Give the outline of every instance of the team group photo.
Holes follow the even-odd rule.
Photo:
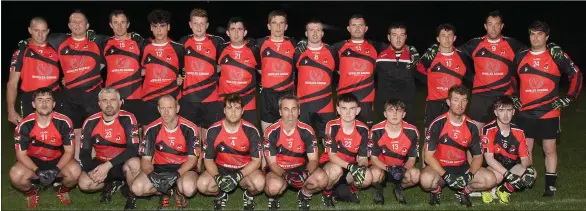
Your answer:
[[[582,178],[586,172],[583,122],[586,105],[582,91],[585,48],[583,28],[577,26],[576,4],[563,5],[536,3],[521,13],[521,3],[479,4],[483,8],[473,9],[476,4],[452,2],[399,3],[273,2],[177,2],[141,7],[139,2],[48,3],[39,3],[30,11],[17,11],[24,3],[5,4],[6,12],[18,18],[12,21],[10,39],[4,39],[3,56],[2,154],[2,209],[76,209],[157,210],[174,209],[197,210],[282,210],[523,209],[571,210],[586,207],[586,183]],[[562,19],[536,13],[548,10],[567,11]]]

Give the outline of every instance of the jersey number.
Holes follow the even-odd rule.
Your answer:
[[[163,52],[161,51],[156,51],[156,53],[157,57],[161,57]]]
[[[112,131],[106,131],[105,138],[111,138],[112,136]]]
[[[241,54],[240,53],[236,53],[234,54],[235,58],[236,59],[240,59],[241,58]]]
[[[120,42],[119,45],[122,49],[123,48],[125,47],[125,43],[124,42]]]
[[[346,148],[350,148],[351,146],[351,141],[344,141],[344,147]]]
[[[451,60],[447,60],[446,62],[446,66],[449,67],[453,66],[452,65],[452,61]]]
[[[197,51],[201,51],[201,45],[197,45],[196,48]]]
[[[398,144],[392,144],[392,149],[394,150],[398,150]]]

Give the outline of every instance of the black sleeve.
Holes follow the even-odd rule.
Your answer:
[[[407,46],[409,50],[411,57],[411,65],[410,67],[415,79],[416,79],[423,84],[426,84],[427,82],[426,70],[425,69],[421,63],[421,57],[417,50],[414,46]]]
[[[505,40],[508,42],[512,49],[515,53],[528,49],[528,47],[524,44],[513,38],[509,37],[505,37]]]
[[[95,122],[86,122],[82,128],[80,140],[81,141],[80,145],[79,160],[80,158],[82,168],[84,172],[88,172],[92,170],[91,167],[93,167],[91,164],[92,160],[92,156],[91,158],[93,147],[94,141],[93,137],[91,137],[92,132],[95,126]]]
[[[127,120],[123,125],[125,131],[127,146],[125,150],[121,153],[115,157],[110,160],[110,161],[114,167],[115,166],[122,164],[131,158],[137,156],[138,152],[139,138],[138,134],[139,132],[138,127],[129,120]]]
[[[11,62],[10,65],[10,72],[21,72],[22,67],[23,65],[25,52],[28,46],[28,41],[24,40],[21,40],[18,45],[18,46],[17,50],[15,50],[12,56]]]
[[[408,152],[408,157],[412,157],[417,158],[419,157],[419,151],[418,153],[419,147],[419,136],[417,131],[413,130],[409,130],[406,134],[410,141],[411,141],[411,145]]]
[[[191,36],[184,36],[182,37],[178,40],[179,45],[180,44],[183,45],[185,45],[185,44],[187,41]]]
[[[473,38],[461,46],[458,47],[458,51],[459,50],[466,56],[472,58],[472,54],[482,40],[481,38]]]
[[[257,64],[255,68],[256,70],[260,70],[262,67],[262,63],[260,55],[260,47],[255,45],[254,46],[250,46],[252,47],[250,48],[253,54],[255,60]]]
[[[569,89],[567,93],[567,96],[575,101],[577,99],[581,91],[583,80],[583,76],[578,67],[574,63],[571,59],[558,45],[550,47],[550,53],[556,64],[558,65],[560,73],[567,75],[570,83]]]
[[[299,73],[298,66],[297,68],[298,61],[300,58],[303,52],[296,48],[295,51],[293,58],[294,64],[293,66],[295,71],[293,73],[294,79],[294,83],[295,87],[298,87],[298,83]],[[294,92],[295,93],[297,93],[295,89]]]
[[[323,144],[325,149],[323,150],[326,152],[328,152],[337,153],[338,145],[333,134],[334,130],[333,132],[332,126],[328,124],[326,127],[325,131],[325,139]]]
[[[280,129],[279,130],[275,130],[274,132],[265,131],[264,140],[264,148],[265,156],[276,156],[277,154],[277,148],[276,146],[278,141],[276,137],[277,137],[276,132],[277,134]]]
[[[52,33],[47,36],[47,43],[51,46],[52,46],[57,52],[59,47],[70,35],[62,33]]]
[[[212,129],[214,130],[208,130],[207,133],[206,138],[203,144],[204,144],[203,147],[204,158],[207,159],[215,159],[216,157],[215,147],[214,144],[219,132],[220,131],[217,131],[222,129],[219,127],[217,128]]]
[[[426,149],[424,150],[431,151],[435,151],[438,145],[441,131],[441,128],[443,125],[442,121],[434,121],[430,126],[427,131],[425,139],[426,143]]]
[[[59,128],[59,132],[62,138],[62,142],[64,146],[69,146],[73,145],[75,139],[74,128],[72,128],[72,124],[70,119],[69,122],[69,123],[62,121]]]
[[[246,135],[249,140],[249,152],[252,158],[262,158],[262,151],[263,153],[262,147],[262,143],[258,130],[255,128],[247,128],[246,133]]]
[[[371,156],[375,156],[376,157],[380,155],[381,153],[380,146],[379,148],[378,142],[380,139],[380,133],[375,130],[371,130],[369,134],[370,137],[369,138],[372,143],[371,152]]]
[[[184,127],[184,132],[183,132],[186,143],[188,148],[187,153],[189,155],[195,156],[199,156],[200,152],[200,145],[199,140],[197,135],[197,131],[189,127]]]
[[[143,139],[140,144],[139,155],[142,156],[153,156],[154,154],[156,137],[157,137],[160,127],[156,126],[154,127],[149,128],[144,132]]]
[[[470,151],[473,156],[477,155],[481,155],[482,153],[480,141],[480,134],[478,128],[473,124],[468,124],[469,129],[470,127],[471,137],[472,135],[471,140],[472,138],[470,145],[468,146]]]
[[[361,136],[361,140],[358,151],[358,156],[361,157],[368,157],[369,155],[369,150],[368,146],[369,140],[368,136],[369,134],[369,130],[365,128],[358,128]]]
[[[29,135],[32,130],[35,123],[35,121],[30,121],[32,122],[21,122],[16,128],[14,133],[15,147],[17,151],[24,151],[28,150],[29,145],[31,141],[30,136],[31,135]]]
[[[306,147],[306,153],[318,153],[317,143],[317,139],[313,132],[314,131],[308,131],[306,130],[301,137]],[[296,128],[299,129],[299,128],[300,127]]]
[[[465,54],[457,50],[456,53],[458,53],[460,58],[464,64],[466,68],[466,73],[465,71],[464,79],[470,82],[473,82],[474,78],[474,66],[471,60],[471,57],[466,56]]]

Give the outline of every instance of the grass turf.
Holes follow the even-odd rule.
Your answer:
[[[586,135],[581,124],[586,117],[586,99],[583,95],[571,107],[563,111],[562,126],[563,132],[558,143],[558,176],[557,185],[558,191],[553,198],[542,198],[544,183],[544,157],[540,150],[541,146],[540,142],[536,142],[534,153],[535,165],[539,173],[537,182],[532,190],[513,194],[511,204],[505,206],[500,204],[488,205],[483,204],[480,198],[473,198],[473,209],[478,210],[583,210],[586,206],[586,183],[582,177],[586,172],[586,165],[583,152],[586,151],[586,145],[581,141],[586,139]],[[444,210],[467,209],[457,204],[452,190],[444,189],[442,196],[442,202],[440,206],[432,207],[427,204],[428,198],[428,193],[424,192],[418,187],[411,188],[405,191],[405,196],[409,203],[408,205],[399,205],[395,198],[389,185],[385,190],[385,206],[374,205],[372,201],[373,193],[372,189],[360,191],[361,204],[354,204],[337,202],[335,209],[348,210]],[[8,122],[5,108],[5,101],[3,99],[2,119],[2,191],[2,210],[19,210],[26,209],[25,200],[23,194],[12,187],[9,181],[9,170],[15,162],[13,135],[14,125]],[[82,193],[77,189],[72,190],[71,195],[73,205],[69,207],[62,207],[52,188],[41,192],[39,209],[47,210],[54,209],[113,210],[119,210],[123,208],[125,200],[118,192],[114,195],[112,204],[104,205],[99,203],[99,193],[90,194]],[[203,197],[199,194],[189,200],[189,210],[213,210],[212,197]],[[423,113],[425,94],[425,87],[418,87],[418,93],[416,107],[418,121],[416,125],[423,133]],[[288,191],[281,198],[281,210],[297,210],[297,203],[296,192]],[[233,210],[242,210],[242,191],[238,190],[230,196],[226,209]],[[152,210],[158,207],[158,197],[151,200],[137,200],[137,210]],[[321,194],[315,194],[311,204],[312,210],[325,210],[321,201]],[[267,198],[263,195],[258,195],[255,200],[257,209],[267,210]],[[2,100],[6,94],[2,93]],[[175,204],[171,202],[171,208]]]

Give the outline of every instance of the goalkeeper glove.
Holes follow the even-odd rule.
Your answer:
[[[38,169],[35,172],[36,176],[39,177],[39,178],[41,185],[46,186],[54,182],[60,171],[58,167],[53,168],[55,169],[42,170]]]
[[[225,192],[230,192],[234,190],[238,186],[239,182],[243,179],[243,175],[240,171],[236,171],[222,176],[222,180],[226,182],[226,184],[223,189],[222,191]]]
[[[522,105],[522,103],[519,97],[517,96],[511,95],[510,97],[513,102],[513,107],[514,105],[515,109],[520,109]]]
[[[442,177],[443,179],[450,188],[455,190],[459,190],[465,187],[466,185],[465,179],[464,176],[459,176],[455,174],[447,173],[446,171]]]
[[[559,98],[553,101],[552,104],[551,103],[553,109],[559,109],[564,108],[569,106],[572,101],[572,99],[568,97],[559,97]]]
[[[404,177],[406,170],[403,166],[387,166],[387,167],[386,171],[389,172],[393,180],[394,181],[400,183]]]
[[[348,164],[347,168],[351,174],[353,178],[355,183],[357,186],[361,186],[365,179],[366,173],[366,168],[365,166],[361,166],[357,164]]]
[[[529,165],[521,177],[522,183],[523,181],[523,186],[529,188],[533,186],[536,180],[535,169],[532,165]]]
[[[293,188],[300,189],[304,186],[303,185],[308,177],[308,173],[306,169],[305,171],[297,172],[290,172],[285,175],[285,180],[287,181],[288,185],[292,186]]]
[[[505,180],[506,181],[514,188],[518,190],[520,190],[521,189],[523,185],[521,182],[521,177],[512,173],[508,171],[507,171],[504,176]]]

